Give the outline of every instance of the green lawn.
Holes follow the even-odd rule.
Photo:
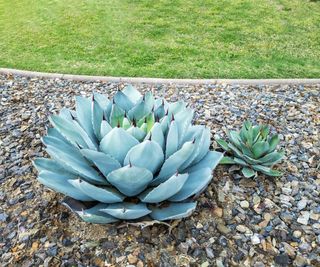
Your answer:
[[[99,75],[192,78],[320,78],[320,1],[300,0],[184,0],[177,1],[161,0],[155,1],[143,0],[0,0],[0,67],[52,72]]]

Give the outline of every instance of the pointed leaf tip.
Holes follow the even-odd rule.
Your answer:
[[[100,209],[100,211],[104,212],[116,218],[124,220],[130,220],[139,218],[147,215],[151,213],[151,210],[148,209],[145,203],[141,203],[135,204],[133,203],[123,202],[121,203],[109,204],[107,208]]]
[[[188,174],[180,174],[176,173],[167,180],[156,187],[148,191],[143,192],[139,197],[142,202],[151,203],[159,203],[169,198],[179,192],[187,180],[188,176]]]
[[[190,216],[193,211],[195,210],[197,203],[195,202],[192,202],[188,203],[171,203],[166,207],[155,207],[151,208],[152,212],[150,215],[153,219],[160,221],[169,220],[179,219]]]
[[[245,167],[242,169],[242,173],[246,178],[250,178],[253,177],[257,175],[256,171],[255,171],[250,168]]]
[[[122,193],[127,196],[134,196],[138,194],[144,190],[149,184],[153,177],[152,173],[148,170],[140,167],[132,166],[126,165],[128,166],[123,167],[119,169],[115,170],[108,175],[107,180],[114,186]]]
[[[131,148],[140,143],[139,142],[139,141],[123,129],[121,128],[113,128],[101,141],[100,146],[100,150],[104,152],[105,153],[110,155],[116,159],[122,164],[126,155]]]

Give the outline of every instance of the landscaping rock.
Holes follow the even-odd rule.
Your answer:
[[[316,266],[320,261],[320,231],[319,227],[320,205],[320,188],[319,161],[320,157],[319,116],[320,85],[304,86],[297,85],[283,86],[241,86],[222,84],[194,85],[157,85],[137,84],[140,91],[153,90],[155,95],[164,97],[169,101],[183,99],[195,110],[195,122],[209,126],[212,136],[226,137],[226,130],[239,129],[244,120],[270,124],[272,134],[278,133],[281,139],[280,146],[285,152],[285,159],[274,167],[285,172],[282,177],[274,179],[260,174],[254,179],[243,179],[236,166],[231,169],[221,165],[215,169],[212,182],[197,200],[198,204],[196,211],[188,218],[175,222],[170,222],[172,229],[158,223],[144,228],[120,223],[109,225],[96,225],[85,223],[60,204],[62,196],[41,185],[36,179],[37,174],[32,165],[33,158],[47,156],[40,139],[50,125],[47,117],[64,107],[73,108],[75,95],[90,96],[93,91],[113,95],[122,84],[102,82],[85,82],[56,79],[47,79],[0,75],[0,148],[0,266],[139,266],[256,266]],[[217,149],[217,144],[212,137],[212,148]]]

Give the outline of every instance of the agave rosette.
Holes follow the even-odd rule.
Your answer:
[[[223,157],[220,163],[223,164],[236,164],[242,166],[242,173],[246,178],[255,177],[260,172],[269,176],[280,176],[283,174],[271,167],[283,159],[284,153],[285,152],[276,150],[280,140],[278,134],[270,135],[270,127],[267,125],[257,125],[253,126],[251,122],[246,121],[239,132],[235,131],[230,131],[228,134],[228,141],[218,138],[216,139],[217,143],[227,152],[227,156]]]
[[[46,186],[69,197],[69,206],[85,221],[93,223],[109,223],[121,220],[131,220],[148,217],[159,221],[182,218],[190,215],[197,205],[193,197],[200,193],[208,184],[212,177],[212,171],[222,158],[222,153],[209,151],[210,141],[210,130],[204,126],[192,124],[194,111],[186,106],[183,101],[168,103],[164,98],[155,98],[150,91],[143,95],[130,85],[116,92],[112,100],[101,94],[95,92],[91,98],[76,97],[76,107],[75,111],[63,108],[58,115],[52,115],[49,120],[54,127],[48,129],[47,134],[43,139],[47,152],[52,158],[38,158],[33,162],[39,173],[38,180]]]

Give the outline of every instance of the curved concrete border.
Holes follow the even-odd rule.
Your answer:
[[[131,77],[116,77],[100,76],[78,75],[67,74],[49,73],[29,71],[20,70],[5,68],[0,68],[0,74],[9,74],[23,76],[27,77],[50,78],[68,79],[78,81],[95,81],[112,82],[137,83],[160,84],[218,84],[247,85],[282,85],[299,84],[303,85],[320,84],[320,79],[175,79],[153,78]]]

